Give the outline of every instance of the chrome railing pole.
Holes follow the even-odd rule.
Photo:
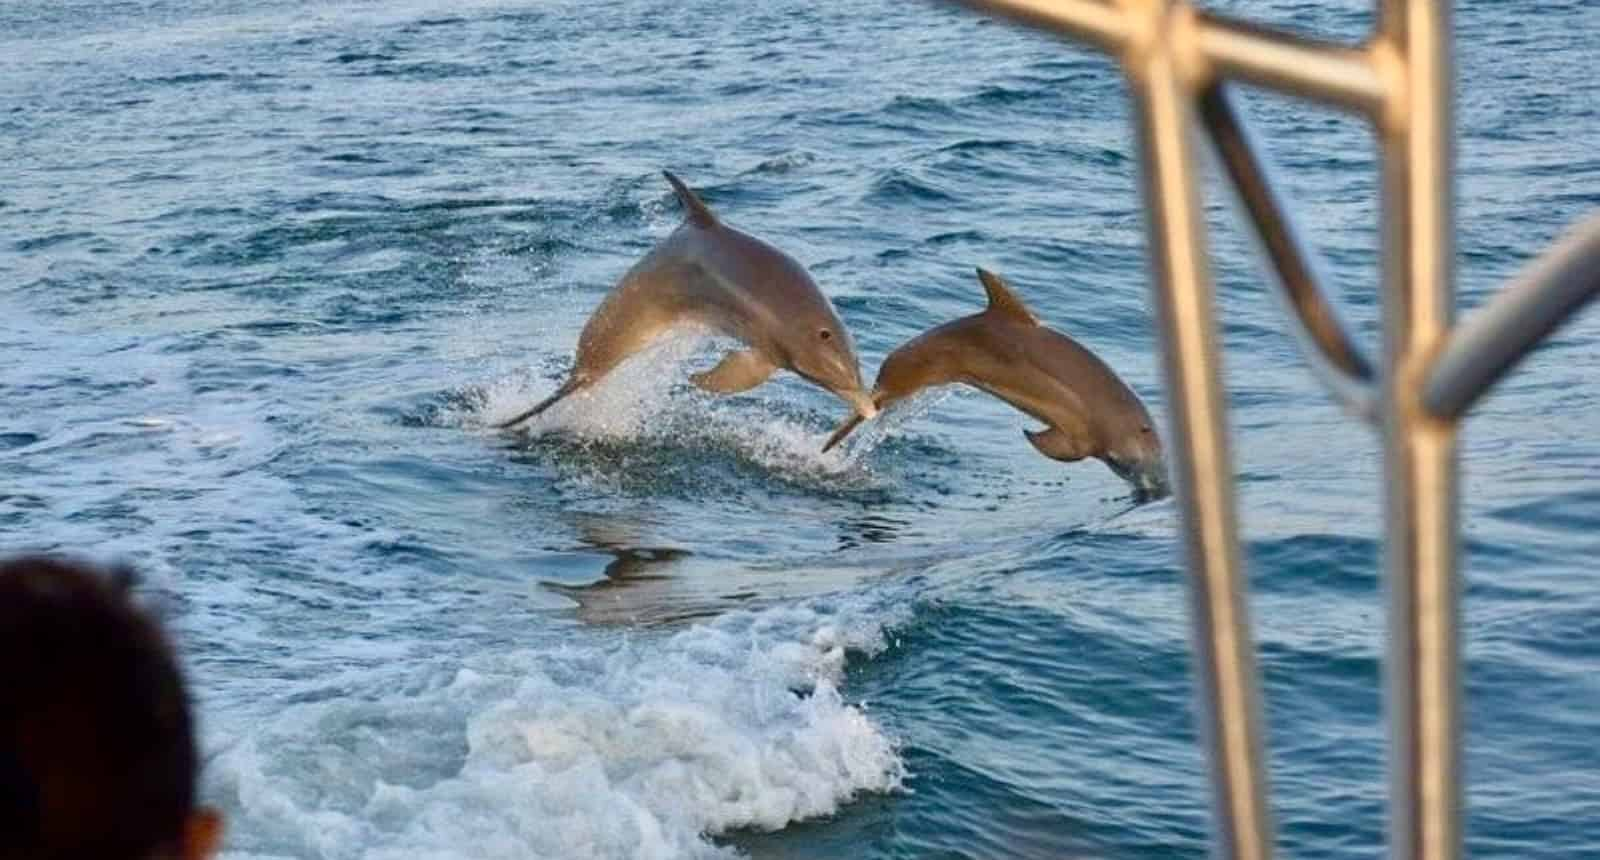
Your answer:
[[[1380,419],[1385,457],[1386,580],[1389,619],[1386,707],[1390,730],[1390,854],[1398,860],[1452,860],[1461,855],[1460,651],[1458,625],[1456,424],[1478,397],[1561,323],[1600,293],[1600,219],[1588,223],[1455,333],[1451,330],[1453,302],[1453,179],[1449,5],[1445,0],[1379,0],[1379,30],[1359,49],[1321,42],[1201,12],[1182,0],[960,0],[967,5],[1091,43],[1122,58],[1136,100],[1154,299],[1160,320],[1178,499],[1184,520],[1203,737],[1209,748],[1219,855],[1234,858],[1270,856],[1272,839],[1258,730],[1257,673],[1242,589],[1212,290],[1198,198],[1191,112],[1197,104],[1301,325],[1311,357],[1347,408]],[[1382,146],[1384,347],[1377,378],[1320,290],[1316,256],[1301,241],[1225,88],[1227,80],[1242,80],[1362,114],[1373,122]]]
[[[1023,24],[1087,42],[1111,54],[1118,52],[1129,37],[1127,18],[1117,6],[1100,0],[964,0],[965,4]]]
[[[1200,730],[1208,749],[1211,766],[1217,856],[1237,860],[1265,860],[1272,855],[1272,832],[1265,800],[1267,793],[1259,730],[1258,676],[1240,565],[1232,475],[1208,255],[1195,156],[1192,78],[1186,78],[1170,38],[1173,17],[1165,1],[1147,5],[1152,37],[1146,44],[1131,45],[1124,59],[1135,96],[1146,219],[1152,265],[1152,299],[1158,310],[1173,446],[1177,496],[1184,518],[1189,577],[1191,631],[1200,707]]]
[[[1339,402],[1352,413],[1369,420],[1377,420],[1375,370],[1345,326],[1326,292],[1326,268],[1316,250],[1302,238],[1289,205],[1274,189],[1270,169],[1244,117],[1238,113],[1227,82],[1216,81],[1203,88],[1197,105],[1221,165],[1227,172],[1240,203],[1252,223],[1263,255],[1273,264],[1279,293],[1284,296],[1307,358]]]
[[[1368,52],[1357,48],[1318,42],[1301,36],[1229,19],[1210,12],[1199,12],[1197,32],[1200,52],[1221,77],[1262,86],[1343,109],[1371,113],[1384,102],[1383,81]]]
[[[1513,283],[1456,328],[1434,364],[1423,395],[1428,412],[1438,420],[1456,422],[1495,383],[1567,319],[1600,294],[1600,216],[1592,217],[1569,232],[1557,246],[1538,259]]]
[[[1390,735],[1390,854],[1398,860],[1452,860],[1460,855],[1460,763],[1456,433],[1454,424],[1435,420],[1423,409],[1421,394],[1432,357],[1448,336],[1453,304],[1452,142],[1448,4],[1429,0],[1386,0],[1380,5],[1380,50],[1393,51],[1389,107],[1377,118],[1382,154],[1384,322],[1383,427],[1388,608],[1387,707]]]

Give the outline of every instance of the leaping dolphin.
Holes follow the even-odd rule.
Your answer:
[[[687,213],[684,223],[623,275],[584,326],[577,345],[575,365],[566,382],[549,397],[497,427],[508,428],[536,416],[566,396],[590,386],[671,329],[693,323],[742,341],[747,348],[728,353],[714,368],[691,375],[692,383],[714,393],[738,393],[757,386],[782,367],[840,396],[866,418],[877,413],[865,390],[851,336],[832,306],[800,263],[767,243],[721,222],[685,184],[670,172],[663,172]]]
[[[1044,326],[998,276],[979,267],[978,276],[989,297],[985,311],[938,326],[904,344],[889,355],[879,370],[873,393],[874,404],[882,410],[926,387],[962,383],[984,390],[1049,426],[1043,431],[1023,431],[1029,442],[1043,455],[1066,463],[1095,456],[1145,496],[1165,496],[1169,487],[1160,439],[1142,401],[1101,359],[1069,337]],[[834,447],[870,415],[856,414],[842,423],[824,445],[824,452]]]

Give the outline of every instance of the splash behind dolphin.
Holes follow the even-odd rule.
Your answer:
[[[688,214],[684,223],[625,274],[589,319],[579,337],[575,366],[566,382],[548,398],[497,427],[510,427],[536,416],[566,396],[593,385],[626,359],[646,348],[671,329],[694,324],[742,341],[747,348],[728,353],[714,368],[690,376],[700,388],[717,393],[737,393],[763,383],[776,369],[785,368],[843,398],[868,418],[877,411],[864,389],[851,336],[829,302],[800,263],[767,243],[723,223],[672,173],[663,171]]]
[[[890,353],[879,371],[872,399],[882,409],[931,386],[964,382],[989,393],[1050,426],[1043,431],[1023,431],[1031,444],[1043,455],[1066,462],[1097,457],[1146,496],[1165,496],[1168,485],[1161,443],[1149,414],[1137,395],[1097,356],[1067,336],[1043,326],[997,275],[980,268],[977,273],[990,299],[985,311],[931,329]],[[823,451],[831,449],[859,425],[864,415],[858,414],[845,421],[825,444]]]

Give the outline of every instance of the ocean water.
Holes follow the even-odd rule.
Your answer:
[[[855,334],[869,379],[886,352],[921,330],[982,306],[975,264],[1001,271],[1042,317],[1097,350],[1163,418],[1125,91],[1111,63],[1083,50],[940,5],[894,3],[271,0],[9,0],[0,13],[0,546],[133,560],[182,647],[202,719],[205,798],[228,816],[227,858],[1184,858],[1204,856],[1208,825],[1205,769],[1195,741],[1178,520],[1171,500],[1139,505],[1101,464],[1045,461],[1020,436],[1031,421],[974,392],[940,391],[820,455],[843,404],[789,375],[735,398],[705,397],[684,383],[720,346],[688,335],[631,364],[592,398],[556,408],[526,436],[486,429],[559,384],[582,323],[617,277],[681,218],[660,169],[680,173],[726,218],[806,263]],[[1288,857],[1371,858],[1384,839],[1380,457],[1374,434],[1341,416],[1308,372],[1220,185],[1207,194],[1278,831]],[[1600,848],[1600,312],[1568,326],[1477,409],[1462,438],[1468,846],[1475,857],[1580,858]],[[1458,4],[1459,286],[1465,313],[1600,200],[1600,9],[1592,1]],[[1378,308],[1374,145],[1362,124],[1257,92],[1246,96],[1356,331],[1375,351]],[[1271,0],[1216,6],[1306,32],[1354,40],[1371,24],[1366,3]]]

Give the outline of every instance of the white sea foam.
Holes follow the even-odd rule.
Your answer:
[[[713,339],[704,332],[687,328],[665,338],[656,346],[619,366],[598,384],[564,398],[527,426],[535,433],[559,431],[594,440],[636,438],[646,434],[673,400],[675,384],[686,378],[693,360],[704,352]],[[496,396],[500,389],[493,389],[486,401],[483,413],[485,422],[496,423],[511,417],[529,405],[525,395],[508,401]]]
[[[859,464],[859,455],[840,450],[821,452],[827,431],[806,425],[778,411],[778,396],[729,398],[702,393],[684,382],[692,371],[715,364],[719,347],[731,342],[691,329],[675,333],[657,346],[621,365],[594,387],[566,397],[523,426],[532,435],[559,433],[584,441],[603,442],[636,441],[732,451],[777,474],[838,476],[849,472],[867,480]],[[510,418],[553,391],[551,384],[513,373],[478,389],[479,397],[446,414],[443,421],[467,426],[488,427]],[[841,403],[837,415],[847,414]]]
[[[245,735],[209,761],[208,796],[219,799],[232,820],[229,860],[272,857],[371,858],[702,858],[734,855],[707,837],[741,828],[776,829],[795,821],[830,814],[861,792],[890,792],[900,785],[904,769],[893,743],[863,705],[847,702],[838,689],[847,651],[874,653],[885,648],[884,632],[904,610],[813,604],[734,613],[673,633],[619,635],[579,628],[551,647],[407,669],[404,676],[368,679],[365,691],[350,689],[348,678],[262,721],[241,721]]]
[[[844,463],[855,463],[868,455],[873,450],[893,436],[899,435],[959,391],[958,385],[944,385],[922,390],[905,401],[893,404],[872,421],[864,422],[856,430],[834,449]]]

